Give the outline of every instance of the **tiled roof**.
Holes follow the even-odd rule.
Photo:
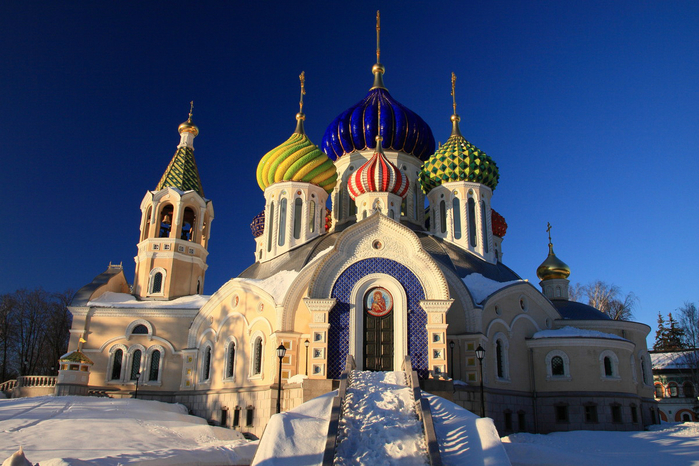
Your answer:
[[[203,189],[194,156],[194,152],[193,148],[183,145],[178,148],[156,188],[157,191],[167,187],[171,187],[176,188],[184,192],[192,190],[197,192],[203,198],[204,196]]]

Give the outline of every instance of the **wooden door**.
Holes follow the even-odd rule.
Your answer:
[[[364,370],[379,371],[393,371],[394,349],[393,300],[390,294],[384,288],[374,288],[367,293],[364,300]]]

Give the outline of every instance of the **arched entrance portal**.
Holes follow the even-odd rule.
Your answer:
[[[380,371],[392,371],[394,355],[394,334],[393,297],[385,288],[375,287],[368,290],[363,299],[364,310],[363,314],[364,318],[364,362],[363,366],[365,370]]]

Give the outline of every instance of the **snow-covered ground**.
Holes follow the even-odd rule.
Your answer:
[[[699,465],[699,423],[684,423],[676,424],[664,423],[661,425],[651,426],[651,430],[643,432],[576,431],[538,435],[523,433],[514,434],[502,439],[513,466],[637,466],[654,465],[695,466]]]
[[[250,464],[258,443],[241,440],[235,431],[209,426],[202,419],[187,415],[184,406],[142,400],[81,397],[39,397],[0,401],[0,463],[23,445],[27,458],[34,464],[41,462],[41,466],[115,466],[120,464],[163,465],[221,465]],[[522,433],[503,438],[501,445],[489,419],[482,419],[444,399],[426,394],[432,408],[435,426],[445,464],[494,465],[508,464],[502,449],[503,444],[513,466],[638,466],[662,464],[677,466],[699,466],[699,423],[663,424],[645,432],[576,431],[538,435]],[[325,444],[327,421],[334,392],[310,401],[284,414],[272,417],[257,455],[260,464],[290,466],[318,464]],[[263,445],[268,437],[285,438],[283,446]],[[371,466],[407,463],[398,459],[382,462],[369,462]],[[374,432],[379,439],[388,440],[376,424]]]
[[[123,464],[162,465],[223,465],[250,464],[257,443],[242,439],[241,434],[233,430],[209,426],[204,419],[188,415],[185,406],[144,400],[83,397],[45,397],[0,400],[0,463],[22,446],[27,459],[34,464],[39,463],[43,466],[81,466],[85,465],[108,466]]]

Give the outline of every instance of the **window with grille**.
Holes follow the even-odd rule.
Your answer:
[[[159,350],[156,350],[151,353],[149,376],[148,381],[158,381],[159,375],[160,362],[161,354]]]
[[[551,370],[553,376],[564,376],[565,374],[564,362],[561,356],[556,356],[551,359]]]
[[[134,350],[132,357],[132,363],[131,367],[130,380],[134,381],[138,379],[140,371],[140,366],[142,354],[141,350]]]
[[[119,380],[121,377],[122,364],[123,354],[123,349],[117,349],[114,353],[113,358],[111,380]]]

